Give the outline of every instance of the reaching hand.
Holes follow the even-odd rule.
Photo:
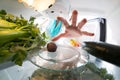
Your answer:
[[[65,32],[60,34],[60,35],[57,36],[52,39],[52,41],[55,41],[63,37],[81,37],[81,35],[93,36],[94,34],[95,33],[91,33],[86,31],[81,31],[82,26],[88,21],[85,19],[84,19],[77,24],[79,25],[76,25],[77,21],[77,17],[78,13],[75,9],[72,13],[72,15],[70,19],[72,21],[71,24],[71,26],[67,21],[67,20],[62,17],[57,17],[58,22],[59,21],[62,21],[63,25],[64,23],[65,28]]]

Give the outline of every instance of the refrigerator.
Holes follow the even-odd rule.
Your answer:
[[[47,9],[47,10],[39,12],[30,7],[29,7],[22,3],[19,3],[18,0],[0,0],[0,7],[1,11],[3,9],[10,13],[15,15],[18,16],[22,15],[23,16],[27,19],[29,19],[31,15],[32,16],[36,18],[36,24],[37,22],[40,26],[40,29],[43,31],[47,32],[50,36],[51,35],[53,34],[49,34],[49,30],[50,30],[52,26],[50,26],[51,22],[56,19],[57,16],[61,16],[68,20],[69,20],[70,17],[73,10],[77,10],[78,12],[78,21],[80,21],[84,18],[88,19],[87,20],[87,23],[83,26],[82,30],[86,30],[90,32],[94,32],[96,34],[92,37],[86,36],[82,36],[80,40],[83,41],[100,41],[105,42],[116,45],[120,46],[120,36],[119,38],[120,32],[119,28],[120,22],[120,15],[119,17],[120,11],[120,0],[54,0],[56,1],[52,6],[52,7]],[[23,63],[23,65],[21,66],[16,65],[12,62],[10,62],[0,63],[0,80],[30,80],[28,79],[27,79],[29,77],[27,73],[31,74],[33,73],[27,71],[31,70],[32,72],[36,66],[26,59]],[[114,65],[110,63],[97,58],[91,55],[90,54],[90,58],[91,62],[95,63],[98,67],[106,68],[108,72],[114,76],[115,80],[119,80],[120,78],[120,67]],[[68,39],[63,40],[65,41],[58,41],[59,44],[62,44],[69,45],[69,43]],[[59,32],[60,33],[65,30],[63,24]],[[87,79],[88,78],[82,80],[96,80],[91,78]],[[27,78],[25,77],[27,76]]]

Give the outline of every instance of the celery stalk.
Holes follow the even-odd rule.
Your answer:
[[[9,42],[12,40],[15,40],[17,38],[24,37],[28,35],[28,33],[24,31],[10,30],[1,30],[0,33],[0,45],[1,47],[4,43]]]
[[[2,63],[6,61],[11,61],[15,63],[16,64],[21,66],[23,62],[27,55],[28,51],[29,51],[37,47],[41,48],[46,45],[46,41],[47,35],[46,37],[45,33],[41,33],[40,30],[37,26],[37,24],[34,24],[35,17],[34,19],[34,17],[30,17],[29,21],[28,19],[27,21],[22,15],[20,17],[10,14],[9,14],[4,10],[0,10],[0,63]]]
[[[13,28],[17,26],[15,23],[9,22],[5,20],[1,19],[0,20],[0,28]]]

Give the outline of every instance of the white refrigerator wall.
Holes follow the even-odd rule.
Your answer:
[[[120,36],[119,38],[120,34],[120,6],[112,11],[110,12],[112,13],[108,13],[109,16],[107,18],[107,28],[110,28],[108,29],[109,31],[107,33],[107,41],[113,43],[117,45],[120,45]]]

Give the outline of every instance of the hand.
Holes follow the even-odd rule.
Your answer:
[[[57,36],[52,39],[52,41],[55,41],[63,37],[81,37],[82,35],[93,36],[94,34],[95,33],[91,33],[86,31],[81,31],[82,26],[88,21],[84,18],[82,21],[81,21],[77,24],[79,25],[76,25],[77,21],[77,17],[78,13],[75,9],[72,13],[72,15],[70,19],[71,21],[71,26],[67,21],[67,20],[62,17],[57,17],[58,22],[59,21],[62,21],[63,25],[64,23],[65,28],[65,32],[60,34],[60,35]]]

